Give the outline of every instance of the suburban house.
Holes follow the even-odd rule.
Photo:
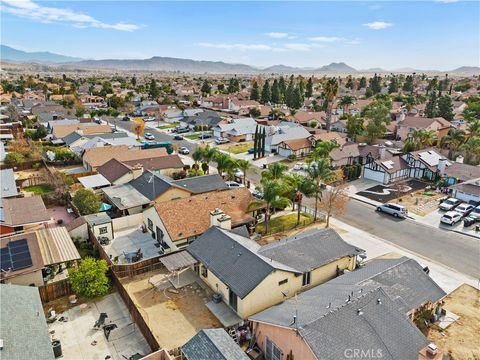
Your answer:
[[[135,189],[151,201],[160,202],[175,200],[198,194],[207,193],[214,191],[221,191],[229,189],[227,185],[221,176],[217,174],[199,176],[177,180],[173,180],[167,177],[155,175],[148,171],[129,183]]]
[[[280,144],[286,140],[308,139],[311,135],[303,126],[290,122],[281,122],[276,126],[270,126],[266,127],[265,151],[272,153],[277,153],[279,150]]]
[[[322,111],[320,112],[298,111],[293,115],[289,115],[289,119],[295,122],[304,126],[310,126],[314,125],[311,123],[315,123],[318,127],[318,125],[323,126],[325,125],[326,113]]]
[[[414,117],[407,116],[401,121],[397,122],[396,127],[396,136],[403,141],[407,139],[410,133],[415,130],[422,130],[433,131],[435,137],[439,142],[442,137],[447,135],[452,126],[451,122],[440,117],[436,118]]]
[[[214,96],[211,96],[203,98],[200,101],[200,106],[204,108],[209,108],[223,110],[228,110],[230,101],[229,97],[224,95],[218,95]]]
[[[294,156],[297,158],[302,158],[308,155],[314,146],[314,141],[310,138],[304,138],[300,139],[285,140],[278,145],[278,154],[285,157],[289,157]]]
[[[231,99],[229,102],[228,110],[235,112],[239,112],[240,110],[247,109],[255,108],[261,106],[259,105],[261,104],[254,100],[248,100]]]
[[[66,228],[64,227],[54,227],[1,238],[0,242],[2,282],[30,286],[41,286],[48,282],[64,279],[68,276],[66,263],[74,261],[80,260],[80,256]]]
[[[221,123],[213,128],[213,133],[214,137],[219,138],[223,138],[227,139],[232,142],[236,142],[253,141],[255,136],[255,132],[257,127],[257,122],[252,118],[245,118],[233,119],[228,123]]]
[[[456,183],[460,183],[475,179],[480,178],[480,167],[478,166],[471,165],[458,162],[451,162],[450,166],[445,166],[444,170],[441,166],[438,172],[439,175],[446,180],[447,185],[451,185]]]
[[[408,179],[410,176],[410,168],[405,160],[399,156],[394,156],[383,148],[382,147],[380,158],[366,163],[364,166],[363,177],[372,180],[385,184],[389,184],[398,181]]]
[[[143,166],[129,166],[115,158],[113,158],[97,168],[97,172],[102,175],[113,185],[118,185],[127,183],[143,174]]]
[[[44,203],[41,196],[35,194],[35,196],[19,198],[8,198],[0,199],[0,236],[4,236],[10,234],[17,233],[43,227],[43,223],[49,222],[50,218],[48,214]]]
[[[145,226],[151,234],[153,238],[157,239],[164,251],[172,251],[184,248],[198,237],[208,230],[212,223],[212,219],[211,212],[220,207],[229,218],[230,226],[233,228],[249,225],[255,221],[253,215],[258,210],[249,208],[250,203],[254,199],[249,190],[245,188],[240,188],[212,193],[205,193],[191,196],[176,200],[162,202],[158,202],[152,207],[143,212],[143,221]],[[187,219],[189,221],[180,221]]]
[[[143,195],[130,184],[121,184],[104,188],[102,190],[106,202],[112,205],[120,216],[126,216],[142,212],[150,203],[150,200]]]
[[[429,180],[435,180],[438,172],[444,172],[451,164],[445,157],[432,148],[412,152],[402,155],[402,159],[405,160],[410,168],[410,177],[416,178],[420,179],[425,178]]]
[[[167,151],[163,148],[144,149],[130,148],[124,145],[119,146],[113,146],[99,147],[87,149],[85,151],[82,158],[84,168],[88,171],[95,171],[101,166],[110,160],[114,158],[120,161],[128,164],[132,162],[136,163],[136,162],[140,163],[144,160],[152,162],[158,158],[167,156]]]
[[[187,126],[192,129],[195,129],[196,127],[205,128],[211,128],[216,126],[224,120],[214,111],[207,110],[202,112],[198,112],[193,115],[189,116],[185,116],[180,122],[182,126]]]
[[[357,143],[345,143],[343,146],[336,148],[331,151],[329,155],[331,160],[331,167],[336,168],[343,166],[357,164],[360,162],[360,154],[359,147]]]
[[[15,176],[13,169],[1,169],[0,174],[1,198],[6,198],[17,197],[19,194],[18,190],[16,185]]]
[[[261,246],[253,240],[229,231],[230,217],[221,211],[215,210],[212,214],[212,227],[190,245],[187,250],[199,263],[193,268],[213,291],[220,293],[224,302],[243,319],[270,307],[296,295],[297,293],[330,280],[347,270],[355,270],[357,255],[364,251],[348,244],[332,229],[317,229]]]
[[[218,329],[202,329],[197,334],[181,347],[182,359],[187,360],[200,360],[204,359],[219,360],[248,360],[250,359],[246,354],[225,330],[220,328]]]
[[[88,123],[82,124],[81,122],[77,124],[67,125],[54,125],[52,129],[52,134],[55,139],[62,139],[68,135],[74,132],[79,132],[83,135],[92,135],[101,134],[112,133],[112,128],[108,125],[100,125],[93,123]]]
[[[419,353],[429,342],[412,321],[415,311],[427,307],[431,310],[446,294],[424,271],[416,261],[405,257],[395,259],[376,259],[369,262],[359,269],[347,273],[250,317],[257,345],[267,354],[278,354],[276,358],[297,359],[350,359],[349,354],[355,349],[365,352],[376,351],[376,356],[392,359],[419,359]]]
[[[467,202],[471,202],[475,203],[480,202],[480,176],[478,178],[466,181],[462,183],[458,183],[451,186],[449,188],[451,191],[452,196],[460,200]]]
[[[12,360],[22,360],[27,357],[34,358],[38,360],[54,360],[54,354],[51,340],[43,308],[38,289],[34,287],[14,285],[10,284],[0,284],[0,317],[2,320],[2,325],[0,328],[1,350],[2,358]]]

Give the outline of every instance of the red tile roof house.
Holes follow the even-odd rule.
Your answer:
[[[439,141],[442,137],[447,135],[449,130],[452,128],[452,124],[447,120],[441,117],[435,118],[413,117],[407,117],[402,121],[398,122],[396,126],[396,136],[403,141],[407,139],[410,133],[415,130],[421,130],[421,129],[434,131],[437,140]]]

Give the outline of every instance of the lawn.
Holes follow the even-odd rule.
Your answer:
[[[252,146],[253,148],[253,142],[244,142],[246,143],[241,143],[229,146],[223,149],[226,151],[230,153],[237,154],[244,153],[248,151]]]
[[[269,233],[276,233],[290,230],[296,227],[297,215],[296,213],[294,214],[290,214],[277,217],[271,218],[270,223],[270,228]],[[299,227],[302,227],[312,223],[314,218],[310,215],[302,213],[300,217],[300,222]],[[263,222],[258,224],[256,228],[256,232],[263,234],[265,231],[265,225]]]
[[[53,188],[48,184],[40,184],[38,185],[29,186],[22,189],[26,191],[28,192],[31,192],[37,195],[43,195],[53,191]]]
[[[171,123],[163,125],[156,127],[159,129],[168,129],[177,127],[180,124],[177,122],[173,122],[175,123]]]
[[[187,138],[191,140],[198,140],[199,138],[199,133],[194,133],[192,134],[184,135],[184,138]]]

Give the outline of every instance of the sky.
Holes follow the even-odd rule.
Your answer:
[[[319,67],[334,62],[344,62],[357,69],[381,68],[388,69],[411,68],[429,70],[450,70],[460,66],[480,66],[480,2],[451,0],[411,1],[337,1],[299,2],[217,1],[213,2],[117,1],[66,1],[0,0],[1,20],[1,43],[25,51],[49,51],[65,55],[94,59],[118,58],[127,59],[161,56],[240,63],[263,67],[279,64],[302,67]]]

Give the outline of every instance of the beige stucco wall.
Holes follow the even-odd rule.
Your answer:
[[[37,287],[45,285],[44,284],[42,274],[42,270],[38,270],[33,272],[20,275],[5,280],[5,283],[9,283],[19,285],[30,286],[28,285],[33,284]]]
[[[264,352],[266,351],[266,336],[282,351],[282,359],[286,359],[286,356],[292,351],[293,359],[310,360],[316,360],[310,349],[301,336],[298,335],[295,330],[283,327],[273,326],[268,324],[253,322],[253,330],[256,335],[257,343]],[[292,316],[292,322],[293,320],[293,314]]]
[[[116,185],[125,184],[129,182],[134,179],[133,173],[132,172],[128,172],[113,182],[112,185]]]
[[[155,201],[158,202],[163,202],[170,201],[176,199],[185,198],[190,196],[191,194],[189,191],[178,188],[172,187],[166,191],[158,197],[157,197]]]
[[[136,214],[135,214],[112,219],[113,229],[115,231],[119,231],[117,230],[133,227],[140,227],[143,221],[143,215],[140,213]]]
[[[114,235],[113,233],[113,229],[111,221],[110,223],[103,224],[99,225],[96,225],[92,227],[94,235],[98,239],[99,236],[101,236],[109,238],[111,240],[112,240]],[[100,233],[100,229],[104,227],[107,227],[107,233],[102,234]]]
[[[170,237],[169,234],[166,229],[158,215],[155,208],[153,206],[143,212],[143,223],[150,233],[152,233],[152,231],[156,233],[156,226],[157,226],[163,231],[164,235],[163,241],[169,245],[172,251],[178,250],[177,246],[173,242]],[[153,226],[152,230],[148,229],[148,220],[149,219],[153,222]]]
[[[88,227],[87,223],[86,223],[70,231],[69,232],[70,235],[72,239],[76,240],[77,239],[81,239],[79,240],[86,241],[88,238]]]

